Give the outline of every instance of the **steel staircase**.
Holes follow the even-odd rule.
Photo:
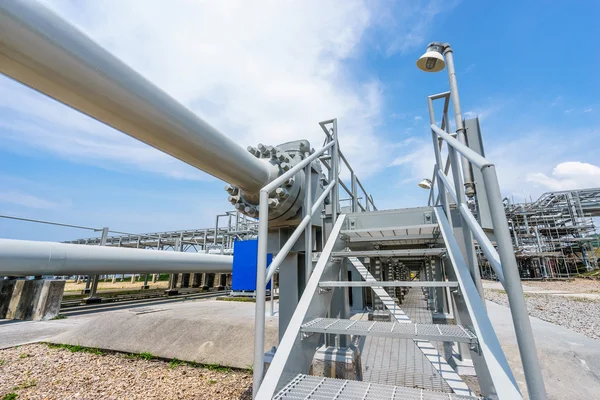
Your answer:
[[[261,191],[257,287],[263,288],[304,230],[306,256],[315,251],[309,221],[324,203],[321,214],[324,235],[317,263],[306,261],[302,294],[291,317],[287,317],[285,331],[264,375],[264,290],[257,290],[254,385],[253,394],[256,399],[460,399],[477,398],[511,400],[523,398],[486,311],[476,249],[476,243],[504,287],[508,296],[525,378],[530,398],[540,400],[547,399],[494,165],[482,156],[482,146],[477,152],[457,139],[460,133],[449,133],[448,110],[450,91],[428,97],[435,162],[427,207],[374,211],[358,203],[357,178],[338,148],[336,119],[331,130],[320,124],[327,136],[324,147],[313,154],[330,170],[323,191],[314,204],[309,196],[305,200],[306,215],[267,269],[269,185]],[[354,303],[370,297],[371,309],[366,321],[363,309],[350,313],[350,292]],[[339,177],[339,160],[345,161],[351,175],[351,190]],[[433,100],[445,99],[441,128],[436,125]],[[380,363],[373,369],[385,372],[382,380],[362,366],[362,357]],[[339,203],[339,185],[351,196],[352,206],[342,210]],[[471,135],[479,135],[478,120],[465,121]],[[474,180],[465,185],[462,176],[463,171],[473,172]],[[280,177],[287,179],[300,169],[300,164]],[[393,340],[402,343],[394,348],[378,340]],[[413,359],[401,364],[400,350]],[[441,155],[445,143],[447,158],[444,163]],[[464,375],[475,375],[468,385]]]
[[[399,399],[464,399],[476,397],[431,342],[446,342],[465,345],[474,360],[478,378],[494,390],[487,390],[486,397],[518,399],[521,395],[488,318],[482,301],[469,274],[466,263],[443,211],[438,208],[422,208],[404,212],[385,211],[340,215],[328,240],[260,388],[257,398],[296,399],[376,399],[384,398]],[[315,349],[324,342],[325,335],[345,335],[353,337],[383,337],[412,340],[450,386],[454,393],[446,393],[420,388],[385,385],[374,382],[358,381],[308,375]],[[449,299],[456,311],[456,324],[424,323],[413,322],[403,310],[400,302],[386,291],[408,287],[416,290],[454,292]],[[343,318],[333,318],[328,315],[328,306],[334,291],[365,287],[371,289],[391,315],[391,321],[370,321],[352,318],[348,315]],[[422,265],[433,258],[444,259],[447,272],[436,281],[431,273],[426,280],[378,281],[358,257],[364,258],[393,260],[413,266]],[[398,226],[393,229],[385,228],[385,220],[424,218],[430,218],[431,223],[419,227],[420,233],[409,232],[414,225]],[[360,281],[339,280],[345,276],[343,264],[356,270],[361,277]],[[351,225],[374,225],[369,219],[378,221],[379,225],[361,229],[358,234],[347,228]],[[293,358],[303,352],[304,368]],[[423,275],[427,275],[426,268],[421,267]]]

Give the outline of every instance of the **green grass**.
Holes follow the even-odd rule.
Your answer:
[[[82,352],[89,353],[97,355],[104,355],[105,353],[101,350],[97,348],[91,348],[78,345],[61,344],[45,343],[49,348],[54,349],[64,349],[68,350],[72,352]]]
[[[576,297],[572,296],[574,297],[567,297],[573,301],[585,303],[599,303],[600,301],[600,299],[594,298],[580,297]]]
[[[19,356],[20,359],[26,358],[30,357],[30,355],[26,353],[21,353]]]
[[[221,366],[220,364],[205,364],[200,366],[212,371],[225,372],[230,372],[231,370],[230,368],[225,366]]]
[[[54,317],[50,319],[52,320],[57,320],[66,319],[67,317],[68,316],[61,314],[59,314]]]
[[[2,359],[0,359],[0,366],[2,366],[6,364],[6,360]]]
[[[13,392],[5,394],[2,398],[2,400],[17,400],[19,395],[14,392]]]
[[[243,302],[250,302],[255,303],[255,299],[250,297],[217,297],[216,301],[217,300],[222,301]]]
[[[216,384],[217,382],[217,380],[211,379],[207,382],[210,384]]]
[[[126,358],[133,359],[139,359],[148,361],[159,358],[151,353],[147,352],[144,352],[140,353],[130,353],[125,355]]]
[[[17,386],[13,387],[12,391],[13,390],[20,390],[29,388],[34,387],[37,385],[37,381],[33,380],[26,379],[23,383]]]
[[[186,365],[186,362],[184,361],[178,360],[176,357],[169,362],[169,369],[173,369],[176,368],[181,365]]]

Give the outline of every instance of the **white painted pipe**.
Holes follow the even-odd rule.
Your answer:
[[[218,131],[96,43],[74,26],[60,17],[37,1],[27,0],[2,0],[0,4],[0,72],[34,89],[205,172],[225,181],[250,193],[256,193],[272,179],[273,167],[264,160],[257,159],[234,141]]]
[[[227,273],[232,271],[233,256],[199,253],[149,250],[46,242],[0,239],[0,275],[17,276],[93,274],[136,273]]]

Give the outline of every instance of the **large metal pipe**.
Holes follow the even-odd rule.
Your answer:
[[[125,248],[84,245],[4,239],[0,239],[0,275],[16,276],[93,274],[178,272],[176,273],[226,273],[232,271],[233,256],[168,251],[146,250]]]
[[[153,84],[97,44],[81,31],[42,5],[32,0],[5,0],[0,3],[0,72],[24,84],[172,156],[250,193],[256,193],[270,181],[270,165],[257,159],[233,141],[212,127]]]

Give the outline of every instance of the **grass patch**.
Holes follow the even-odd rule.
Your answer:
[[[600,299],[583,297],[567,297],[569,298],[573,301],[585,303],[599,303],[600,301]]]
[[[217,380],[211,379],[207,382],[210,384],[216,384],[217,382]]]
[[[137,359],[149,361],[155,359],[156,359],[160,358],[156,356],[151,353],[147,352],[143,352],[141,353],[131,353],[125,354],[125,357],[131,359]]]
[[[57,320],[66,319],[67,317],[68,316],[61,314],[59,314],[54,317],[50,319],[52,320]]]
[[[19,356],[20,359],[22,359],[30,357],[30,355],[26,353],[21,353]]]
[[[2,359],[0,359],[0,366],[2,366],[6,364],[6,360]]]
[[[70,351],[74,353],[77,352],[82,352],[89,353],[97,355],[104,355],[105,353],[101,350],[97,348],[91,348],[78,345],[61,344],[45,343],[49,348],[54,349],[65,349]]]
[[[186,362],[184,361],[178,360],[176,357],[169,362],[169,369],[174,369],[182,365],[186,365]]]
[[[243,302],[250,302],[255,303],[255,298],[249,297],[217,297],[216,300],[221,301]]]
[[[224,372],[230,372],[231,370],[230,368],[225,366],[221,366],[220,364],[205,364],[201,366],[211,371]]]
[[[5,394],[2,398],[2,400],[17,400],[18,398],[18,394],[14,392],[13,392]]]

